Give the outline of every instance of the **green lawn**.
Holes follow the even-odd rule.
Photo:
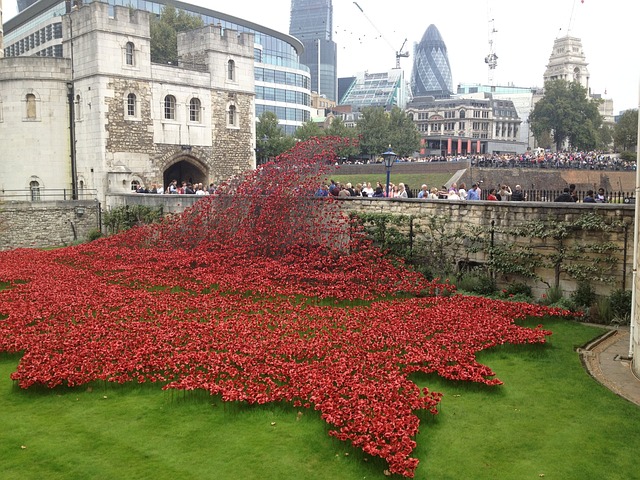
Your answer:
[[[327,435],[328,430],[316,412],[283,405],[253,406],[225,404],[202,393],[163,392],[156,385],[93,385],[89,388],[23,391],[14,386],[9,377],[20,357],[0,353],[0,473],[1,479],[274,479],[384,479],[384,461],[372,459]],[[416,383],[444,393],[438,416],[423,415],[415,453],[421,462],[415,474],[418,479],[573,479],[637,479],[637,453],[640,449],[640,409],[601,386],[585,372],[574,349],[602,332],[594,327],[553,319],[544,325],[554,332],[547,346],[507,346],[481,353],[479,360],[491,367],[505,384],[499,388],[448,382],[432,376],[416,376]]]

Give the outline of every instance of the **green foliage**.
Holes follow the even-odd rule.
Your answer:
[[[393,146],[394,152],[403,157],[411,157],[420,147],[420,135],[413,120],[402,110],[397,107],[393,107],[389,115],[389,143]]]
[[[637,159],[637,155],[635,152],[629,151],[624,151],[620,153],[620,159],[624,160],[625,161],[636,161]]]
[[[630,321],[632,302],[632,294],[631,290],[616,289],[610,294],[609,298],[611,306],[612,314],[613,319],[618,319],[620,323],[629,323]]]
[[[391,141],[389,134],[389,118],[385,111],[382,107],[368,107],[362,109],[360,118],[357,125],[357,131],[361,138],[360,143],[361,152],[365,154],[377,156],[386,151]]]
[[[529,285],[519,282],[510,284],[505,290],[506,295],[522,295],[531,298],[532,296],[532,289]]]
[[[497,289],[495,281],[488,273],[480,269],[477,269],[463,274],[457,282],[456,285],[458,291],[461,291],[479,295],[493,295]]]
[[[497,242],[489,250],[489,264],[494,271],[503,274],[516,274],[529,278],[542,279],[535,273],[537,268],[549,268],[555,270],[555,286],[559,284],[562,273],[580,282],[588,282],[597,281],[609,284],[614,281],[614,274],[617,260],[614,254],[619,248],[615,243],[607,241],[597,242],[579,242],[579,235],[596,235],[600,232],[608,232],[615,231],[623,227],[622,222],[614,221],[607,223],[604,217],[596,213],[590,212],[580,215],[577,219],[569,220],[555,218],[537,219],[506,228],[495,228],[494,232],[502,237],[502,242]],[[508,241],[508,237],[529,238],[529,242]],[[545,249],[536,248],[538,244],[543,244]]]
[[[413,217],[409,216],[378,213],[359,213],[351,215],[353,219],[363,226],[365,234],[373,241],[375,245],[393,256],[410,259],[412,255],[412,250],[413,242],[412,233]]]
[[[102,237],[103,236],[102,232],[98,229],[93,229],[87,233],[87,241],[89,241],[90,242]]]
[[[292,148],[295,144],[295,139],[285,134],[279,124],[277,115],[273,112],[269,111],[265,111],[260,115],[256,130],[256,143],[257,155],[264,160],[271,159]]]
[[[562,289],[558,286],[553,286],[548,288],[546,294],[544,294],[542,298],[540,303],[546,305],[551,305],[556,304],[562,300],[564,296]]]
[[[199,17],[177,9],[171,5],[165,5],[160,15],[151,17],[150,25],[151,43],[150,50],[152,62],[164,64],[171,63],[169,64],[178,65],[177,38],[177,33],[195,29],[204,26],[203,20]]]
[[[579,283],[577,288],[571,295],[571,299],[574,304],[578,307],[588,307],[592,305],[596,299],[596,295],[595,291],[590,283],[584,282]]]
[[[162,207],[151,207],[139,205],[127,206],[119,207],[105,213],[103,221],[105,226],[111,234],[117,233],[131,228],[138,225],[154,223],[161,220],[163,216],[163,212]]]
[[[634,150],[632,149],[637,145],[638,127],[638,109],[624,111],[614,128],[613,136],[615,147],[620,150],[627,151]],[[633,153],[631,158],[629,160],[635,159],[636,157],[635,153]]]
[[[297,128],[294,136],[297,140],[301,141],[305,141],[311,138],[323,136],[325,133],[323,129],[317,123],[312,120],[308,120]]]
[[[598,109],[598,101],[588,98],[586,89],[576,82],[570,82],[563,80],[552,80],[545,83],[543,98],[536,104],[529,117],[532,132],[536,138],[540,138],[547,134],[551,133],[557,150],[562,150],[563,143],[568,140],[571,146],[580,150],[587,150],[595,148],[598,138],[598,132],[602,124],[602,119]]]
[[[326,131],[326,135],[345,138],[355,139],[357,136],[357,130],[346,126],[341,117],[334,117]],[[349,146],[339,149],[336,154],[340,157],[347,158],[357,155],[361,149],[355,146]]]

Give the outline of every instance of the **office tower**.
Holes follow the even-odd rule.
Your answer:
[[[414,49],[414,62],[412,74],[412,92],[414,97],[430,95],[439,98],[448,98],[453,92],[453,85],[450,65],[447,53],[447,48],[438,30],[435,25],[431,24],[425,32],[420,42]]]
[[[291,7],[290,27],[289,34],[301,41],[304,46],[304,51],[300,57],[300,63],[307,66],[310,70],[311,78],[311,90],[325,96],[330,100],[337,101],[337,44],[332,40],[333,24],[332,18],[333,9],[331,0],[292,0]]]

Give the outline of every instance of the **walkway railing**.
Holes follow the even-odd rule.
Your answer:
[[[74,200],[72,189],[54,189],[32,188],[30,189],[0,190],[0,199],[7,201],[27,201],[31,202],[50,201],[61,201]],[[93,189],[79,189],[76,200],[97,200],[97,190]]]

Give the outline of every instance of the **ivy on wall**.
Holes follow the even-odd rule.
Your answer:
[[[482,258],[481,265],[495,275],[515,275],[558,287],[563,274],[579,283],[593,281],[608,284],[614,283],[620,267],[619,254],[622,248],[609,238],[612,233],[626,232],[627,226],[619,221],[608,221],[592,211],[570,220],[549,217],[524,222],[516,226],[501,227],[494,224],[479,226],[453,221],[451,215],[430,215],[417,220],[415,216],[384,213],[352,213],[351,217],[361,224],[366,235],[377,245],[390,254],[401,257],[424,272],[430,279],[460,273],[461,266],[475,264],[471,259]],[[553,270],[553,280],[551,283],[540,274],[543,269]]]

